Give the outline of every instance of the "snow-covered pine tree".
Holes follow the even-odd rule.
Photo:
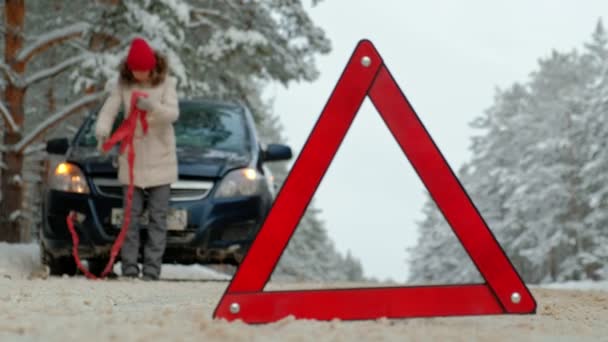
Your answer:
[[[286,84],[291,81],[309,81],[315,79],[318,73],[315,64],[315,54],[329,52],[330,45],[322,30],[311,21],[301,1],[283,2],[196,0],[134,0],[98,3],[87,15],[92,23],[89,37],[104,37],[102,47],[93,59],[85,61],[81,70],[73,75],[76,88],[86,87],[114,76],[116,66],[124,56],[126,46],[134,36],[145,36],[151,44],[169,57],[173,73],[179,80],[179,89],[184,95],[247,100],[251,91],[256,92],[268,82],[277,81]]]
[[[328,236],[322,221],[318,218],[319,210],[314,208],[314,202],[312,207],[308,209],[283,254],[273,276],[279,279],[284,279],[296,281],[363,281],[363,271],[360,262],[351,255],[343,256],[336,250],[334,244]]]
[[[517,250],[537,269],[526,277],[534,282],[544,282],[585,279],[578,262],[578,255],[583,252],[581,233],[585,231],[584,220],[589,211],[586,205],[586,196],[582,190],[579,170],[583,162],[580,151],[586,134],[581,119],[584,90],[589,79],[589,73],[580,62],[580,55],[574,51],[569,53],[554,52],[551,57],[540,61],[539,71],[533,74],[529,84],[530,94],[526,112],[529,119],[524,131],[530,139],[526,147],[520,150],[520,158],[514,171],[519,174],[513,187],[515,191],[506,201],[509,216],[518,215],[523,218],[525,229],[516,235],[505,232],[508,242],[527,235],[535,247],[523,253]],[[514,247],[506,246],[510,254],[516,252]]]
[[[422,210],[425,217],[418,225],[419,234],[417,244],[413,247],[407,250],[408,254],[409,273],[408,282],[412,284],[439,284],[476,282],[481,279],[477,270],[435,203],[428,194],[427,199]],[[459,173],[459,179],[463,182],[469,181],[469,170],[464,166]]]
[[[515,139],[521,133],[519,128],[527,126],[525,109],[528,95],[524,86],[516,84],[506,91],[497,90],[494,100],[494,105],[470,124],[480,132],[473,137],[471,146],[473,159],[458,172],[458,176],[466,190],[490,227],[503,244],[507,239],[502,237],[507,231],[502,227],[509,227],[514,232],[525,228],[516,216],[508,217],[504,202],[512,194],[517,175],[512,172],[521,156],[513,151],[526,147],[527,143],[523,138]],[[410,252],[410,281],[418,283],[429,283],[472,282],[479,279],[479,274],[462,248],[430,196],[424,208],[425,219],[418,224],[420,234],[418,243]],[[516,256],[512,261],[521,268],[525,260],[518,260]]]
[[[539,61],[539,66],[525,85],[516,84],[507,91],[498,91],[493,106],[472,124],[481,131],[472,141],[473,160],[468,164],[470,174],[463,182],[486,220],[524,279],[531,283],[600,278],[605,277],[606,252],[606,230],[601,211],[605,204],[604,182],[599,178],[607,165],[602,150],[606,136],[606,38],[601,21],[583,55],[575,51],[566,53],[554,52],[548,57]],[[421,226],[421,239],[415,250],[414,260],[423,261],[422,255],[433,256],[441,242],[430,242],[425,232],[436,228],[431,215],[437,215],[432,210]],[[428,279],[430,274],[448,274],[451,262],[432,259],[429,269],[413,268],[412,279]]]
[[[585,162],[581,169],[582,185],[587,196],[587,201],[590,211],[585,220],[585,228],[582,232],[583,251],[578,255],[580,263],[587,278],[596,279],[608,279],[608,219],[608,159],[608,35],[600,19],[589,43],[585,44],[586,53],[583,57],[586,64],[592,71],[590,85],[587,90],[588,94],[585,99],[584,113],[582,120],[587,133],[585,141],[586,148],[582,151]]]
[[[529,248],[534,248],[535,242],[526,233],[527,225],[522,213],[508,206],[508,200],[518,191],[524,191],[519,186],[523,178],[519,164],[522,154],[518,151],[523,151],[532,144],[535,138],[532,132],[526,130],[529,118],[528,110],[529,94],[525,86],[516,83],[511,88],[504,91],[497,90],[495,97],[495,104],[470,125],[480,131],[479,135],[473,137],[471,146],[473,157],[469,167],[470,176],[465,179],[464,183],[477,207],[518,270],[524,273],[534,271],[525,255]],[[511,249],[518,253],[510,253]]]

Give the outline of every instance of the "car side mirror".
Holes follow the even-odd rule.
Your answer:
[[[57,139],[52,139],[47,142],[46,147],[46,152],[50,154],[64,155],[68,151],[69,147],[69,142],[68,138],[55,138]]]
[[[292,151],[290,147],[285,145],[279,144],[269,144],[264,152],[263,157],[264,161],[281,161],[288,160],[292,158]]]

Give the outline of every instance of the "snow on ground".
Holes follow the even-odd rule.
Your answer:
[[[37,245],[31,244],[8,244],[0,241],[0,277],[9,277],[24,278],[28,277],[33,273],[38,272],[41,268],[40,263],[39,250]]]
[[[394,341],[442,341],[446,340],[467,341],[605,341],[608,334],[608,292],[540,289],[532,290],[539,304],[537,315],[513,315],[445,318],[343,322],[337,321],[319,322],[287,318],[274,324],[249,326],[239,322],[232,323],[212,319],[212,313],[226,286],[226,282],[182,281],[145,282],[141,281],[90,281],[80,277],[69,278],[53,277],[46,279],[9,279],[0,277],[0,341],[202,341]]]
[[[169,280],[218,280],[229,281],[232,277],[216,270],[212,268],[199,265],[175,265],[165,264],[162,269],[162,278]]]
[[[586,291],[537,287],[531,288],[538,304],[537,315],[506,315],[420,319],[343,322],[337,321],[319,322],[287,318],[274,324],[249,326],[240,322],[229,323],[222,320],[212,320],[212,313],[227,285],[227,281],[209,281],[217,272],[200,266],[166,266],[165,280],[154,282],[129,280],[90,281],[82,277],[52,277],[44,279],[35,275],[39,265],[35,245],[0,245],[0,341],[73,341],[82,340],[105,341],[313,341],[433,341],[438,340],[477,341],[589,341],[608,340],[608,291],[598,291],[585,285]],[[187,281],[173,281],[173,279],[190,279]]]
[[[608,291],[608,281],[570,281],[572,282],[558,283],[542,285],[539,287],[550,289],[575,290],[589,290]]]
[[[41,267],[39,248],[37,244],[9,244],[0,242],[0,277],[21,279],[44,276],[45,270]],[[168,280],[211,280],[226,281],[230,280],[230,276],[211,267],[207,267],[199,265],[182,265],[164,264],[162,270],[162,278]],[[114,268],[115,272],[120,274],[120,263],[117,263]]]

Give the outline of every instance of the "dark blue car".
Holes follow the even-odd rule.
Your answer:
[[[180,119],[174,124],[179,165],[179,181],[171,186],[171,209],[168,216],[168,235],[164,262],[177,263],[210,263],[221,262],[238,264],[255,236],[272,203],[275,190],[272,176],[264,163],[271,161],[287,160],[292,156],[291,149],[285,145],[273,144],[263,147],[258,139],[252,116],[246,106],[239,104],[202,100],[180,102]],[[49,266],[51,274],[75,274],[76,268],[71,255],[72,241],[66,225],[66,217],[73,209],[82,215],[76,226],[80,239],[79,255],[88,261],[91,272],[99,272],[108,260],[109,250],[121,227],[123,214],[122,186],[117,179],[117,151],[102,156],[96,149],[97,142],[94,136],[96,114],[92,112],[72,139],[65,138],[50,140],[47,144],[47,152],[65,157],[50,165],[49,177],[43,207],[43,227],[40,236],[42,262]],[[145,225],[141,235],[145,240]],[[115,127],[122,120],[116,119]],[[147,213],[142,219],[145,224]]]

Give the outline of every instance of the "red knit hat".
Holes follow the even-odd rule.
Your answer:
[[[154,69],[156,66],[156,60],[155,53],[145,40],[141,38],[135,38],[132,43],[129,52],[126,63],[129,68],[133,71],[148,71]]]

